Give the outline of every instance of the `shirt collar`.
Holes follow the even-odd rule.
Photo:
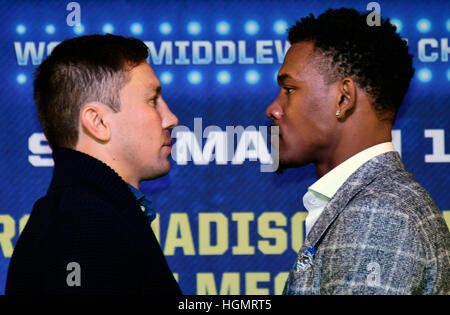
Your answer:
[[[151,206],[151,201],[147,198],[145,194],[140,191],[133,186],[129,184],[128,185],[129,187],[136,199],[139,204],[141,209],[143,212],[147,217],[150,223],[156,218],[156,212]]]
[[[378,155],[395,150],[392,142],[385,142],[366,149],[356,154],[334,168],[323,176],[307,189],[319,194],[330,200],[338,190],[350,176],[353,173],[361,166],[368,161]]]
[[[137,189],[133,186],[129,184],[128,185],[128,186],[131,190],[137,201],[139,202],[144,198],[145,200],[145,195],[139,190]]]

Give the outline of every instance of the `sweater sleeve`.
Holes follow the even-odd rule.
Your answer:
[[[120,219],[112,213],[108,213],[108,209],[79,208],[65,210],[58,220],[56,238],[55,276],[49,276],[48,290],[56,289],[56,292],[47,292],[57,294],[132,294],[139,287],[137,274],[141,268],[136,246]]]

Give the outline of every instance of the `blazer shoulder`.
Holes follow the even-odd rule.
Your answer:
[[[450,233],[441,212],[430,195],[415,179],[413,175],[405,171],[396,170],[383,173],[378,176],[358,193],[347,205],[341,216],[337,220],[341,229],[335,229],[335,233],[330,238],[340,239],[353,244],[363,244],[367,247],[390,253],[401,253],[402,261],[396,260],[399,264],[410,261],[405,268],[411,271],[412,266],[417,269],[417,274],[421,274],[423,278],[423,285],[422,292],[448,292],[448,284],[449,267]]]
[[[415,179],[413,175],[405,171],[391,171],[383,174],[377,177],[369,184],[347,205],[347,209],[343,213],[350,225],[352,225],[351,217],[356,217],[360,218],[370,216],[372,219],[372,227],[375,229],[384,229],[389,225],[392,231],[406,225],[410,232],[414,234],[433,247],[440,247],[446,249],[450,248],[450,234],[442,214],[431,196]]]
[[[418,183],[413,175],[405,171],[390,171],[377,176],[373,181],[364,188],[356,198],[360,202],[364,202],[375,207],[380,204],[386,207],[391,207],[411,218],[418,219],[433,215],[440,214],[440,211],[432,197],[423,186]]]

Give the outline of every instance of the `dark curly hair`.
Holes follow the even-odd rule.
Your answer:
[[[315,48],[314,58],[319,59],[317,63],[319,72],[325,77],[325,81],[329,84],[349,76],[372,97],[374,107],[379,117],[393,121],[409,87],[410,81],[415,72],[412,63],[412,55],[408,53],[407,43],[396,32],[396,27],[392,25],[388,19],[381,19],[381,26],[368,26],[367,17],[370,12],[360,13],[354,9],[342,8],[340,9],[329,9],[316,18],[311,14],[307,17],[303,18],[290,28],[288,38],[291,44],[303,41],[313,41]]]

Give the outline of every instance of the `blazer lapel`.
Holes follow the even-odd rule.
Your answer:
[[[329,228],[334,222],[342,211],[346,208],[347,204],[361,191],[377,177],[382,175],[383,173],[392,171],[405,170],[404,166],[398,153],[396,152],[388,152],[375,157],[364,164],[351,175],[338,190],[325,207],[322,213],[307,236],[305,242],[305,246],[313,246],[317,248]]]

